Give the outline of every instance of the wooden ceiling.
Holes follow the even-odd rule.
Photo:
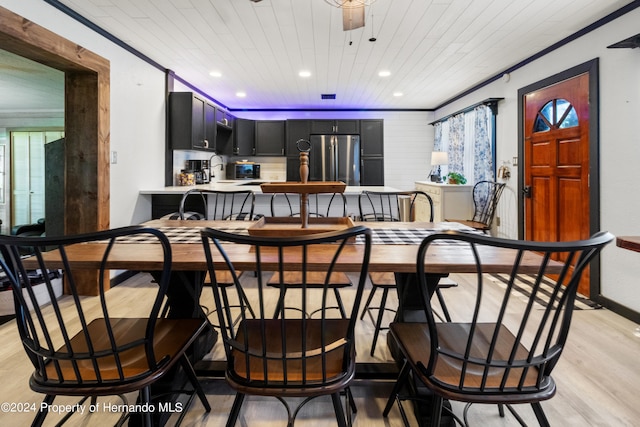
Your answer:
[[[433,109],[460,93],[491,77],[497,76],[521,61],[593,23],[631,2],[627,0],[378,0],[366,10],[365,28],[343,32],[341,11],[320,0],[141,0],[62,0],[58,2],[97,25],[230,108],[330,108]],[[336,100],[321,100],[321,94],[336,93]],[[310,71],[311,77],[302,78],[297,75],[302,70]],[[384,70],[391,72],[388,77],[380,77],[378,73]],[[602,40],[603,47],[620,40]],[[211,77],[210,71],[220,71],[222,77]],[[236,97],[238,90],[247,93],[245,98]],[[404,96],[394,96],[394,92],[402,92]]]

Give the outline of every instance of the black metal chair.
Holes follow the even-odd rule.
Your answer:
[[[551,374],[561,355],[568,335],[577,288],[584,269],[614,237],[610,233],[602,232],[587,240],[568,242],[536,242],[501,239],[461,232],[449,232],[426,237],[420,247],[417,258],[420,298],[424,307],[426,322],[390,324],[390,332],[398,344],[405,361],[383,414],[387,416],[395,401],[398,402],[405,425],[409,425],[402,404],[401,390],[409,383],[411,373],[432,391],[431,404],[431,426],[439,426],[444,399],[473,403],[499,404],[500,415],[504,416],[504,404],[519,419],[510,404],[530,403],[541,427],[549,425],[540,402],[550,398],[556,393],[556,386]],[[430,292],[425,277],[430,264],[424,260],[430,256],[430,248],[442,240],[459,242],[461,256],[469,256],[476,261],[477,271],[472,277],[471,298],[466,298],[468,309],[457,310],[456,320],[449,322],[436,322],[430,300]],[[513,266],[504,289],[495,290],[495,285],[485,274],[492,266],[483,264],[482,253],[488,247],[512,249]],[[524,301],[514,285],[517,275],[524,273],[533,275],[533,285],[529,295]],[[543,281],[553,283],[543,290]],[[540,299],[549,301],[543,305],[536,303]],[[531,262],[537,260],[538,266],[530,267]],[[464,411],[467,418],[468,404]],[[528,259],[529,267],[523,265]]]
[[[171,270],[171,248],[167,237],[158,230],[135,226],[74,236],[41,238],[33,237],[0,236],[0,267],[10,280],[14,295],[17,326],[24,349],[34,368],[30,381],[31,390],[46,395],[32,425],[41,425],[47,415],[46,407],[52,404],[56,396],[83,396],[82,402],[89,398],[138,392],[141,405],[151,404],[151,388],[177,364],[183,369],[194,390],[189,401],[197,394],[208,413],[210,407],[186,353],[194,341],[203,331],[208,323],[205,319],[188,318],[182,319],[160,317],[161,307],[165,299]],[[164,268],[158,276],[157,287],[152,291],[150,308],[134,314],[141,317],[117,317],[106,293],[109,287],[109,262],[116,239],[145,234],[156,240],[164,255]],[[88,304],[78,293],[87,277],[82,268],[71,268],[72,257],[79,257],[77,246],[91,243],[104,249],[101,265],[96,266],[99,290],[98,297],[100,304]],[[36,296],[43,292],[53,296],[57,281],[62,280],[70,296],[63,304],[53,297],[50,305],[40,307]],[[152,414],[148,412],[141,415],[144,425],[152,426]],[[29,247],[35,255],[26,259],[20,255],[23,247]],[[95,280],[96,275],[90,274],[91,279]]]
[[[338,426],[350,425],[351,413],[355,407],[349,388],[355,374],[355,344],[354,329],[365,283],[371,247],[371,232],[368,228],[360,226],[341,231],[294,237],[265,237],[236,235],[208,228],[202,230],[203,245],[208,265],[208,271],[213,280],[213,290],[226,358],[226,381],[237,392],[226,426],[234,426],[246,395],[274,396],[286,406],[290,427],[301,408],[314,397],[331,395]],[[336,266],[347,255],[350,263],[361,265],[361,271],[354,290],[345,301],[348,305],[346,318],[328,308],[328,295],[331,291],[330,282]],[[242,308],[240,321],[236,322],[227,305],[216,279],[219,268],[233,272],[234,286],[230,289],[238,293],[249,292],[257,309],[255,318],[248,313],[247,307]],[[245,245],[254,257],[258,273],[257,278],[245,277],[241,280],[236,273],[233,261],[224,249],[227,242],[233,243],[234,253],[239,245]],[[323,288],[307,287],[307,260],[312,249],[319,247],[331,263],[324,275]],[[291,270],[293,265],[301,274],[300,292],[287,293],[288,285],[281,280],[277,288],[268,287],[261,272]],[[286,293],[290,305],[294,297],[300,311],[283,311],[275,317]],[[358,236],[364,241],[362,250],[356,255],[349,251],[350,241]],[[293,412],[286,401],[286,397],[306,397]],[[345,416],[340,396],[344,392],[350,409]],[[320,308],[321,316],[309,319],[304,313]]]
[[[360,218],[364,221],[399,221],[403,220],[411,221],[415,220],[415,204],[420,200],[428,204],[429,212],[429,221],[433,221],[433,201],[425,192],[417,191],[379,192],[363,191],[359,198]],[[382,323],[385,311],[395,312],[395,309],[390,309],[386,305],[390,291],[397,288],[396,275],[392,272],[371,272],[369,276],[372,287],[360,317],[361,321],[367,312],[375,326],[370,355],[374,355],[380,330],[388,330],[388,326],[383,328]],[[455,283],[442,283],[435,292],[442,308],[443,314],[448,319],[448,310],[443,296],[440,289],[455,286]],[[376,307],[370,305],[378,288],[382,290],[380,305]],[[373,317],[372,310],[377,311],[377,318]]]
[[[471,219],[451,219],[447,218],[446,221],[457,222],[468,226],[480,231],[487,233],[491,230],[499,200],[506,185],[507,184],[484,180],[476,183],[473,189],[474,215]]]
[[[310,217],[347,217],[347,201],[344,193],[315,193],[308,196],[309,207],[308,210]],[[270,204],[271,214],[274,217],[280,216],[297,217],[300,215],[300,194],[294,193],[274,193],[271,198]]]
[[[178,213],[179,219],[244,221],[254,220],[255,194],[250,190],[228,191],[221,191],[205,189],[191,189],[184,194],[180,203]],[[186,207],[194,198],[201,203],[201,209],[194,211],[193,210],[187,211]],[[226,282],[220,271],[218,279],[220,284],[226,283],[228,287],[233,283],[231,275],[227,272]],[[202,304],[202,308],[208,317],[214,312],[206,306]],[[211,286],[209,278],[205,276],[203,286]],[[208,216],[208,205],[212,205],[213,212]],[[247,300],[245,297],[244,301],[248,306],[250,311],[254,312]]]
[[[251,190],[228,191],[220,191],[205,189],[191,189],[184,194],[181,200],[178,211],[179,219],[197,219],[220,220],[245,220],[250,221],[255,219],[254,215],[255,203],[255,195]],[[195,212],[186,210],[185,208],[190,199],[198,196],[202,204],[202,209]],[[213,211],[210,216],[207,211],[208,204],[213,206]],[[203,216],[200,219],[198,213]]]
[[[343,193],[316,193],[308,196],[309,205],[308,210],[309,218],[347,217],[347,200]],[[272,216],[300,217],[300,194],[294,193],[274,193],[271,198],[270,204]],[[347,315],[339,292],[340,288],[352,286],[351,280],[345,272],[335,272],[331,278],[331,285],[336,301],[335,308],[339,310],[343,316]],[[302,281],[301,272],[295,271],[284,271],[283,275],[284,281],[290,288],[299,288]],[[307,286],[320,288],[324,287],[324,272],[306,272]],[[280,280],[280,272],[275,271],[268,282],[268,286],[279,286]],[[300,310],[296,307],[280,307],[281,310],[286,309]],[[316,313],[307,313],[310,317]]]

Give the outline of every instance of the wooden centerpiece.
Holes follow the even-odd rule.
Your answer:
[[[346,187],[345,182],[335,181],[313,181],[308,183],[296,182],[277,182],[261,184],[262,193],[300,193],[300,217],[263,217],[248,229],[249,235],[272,236],[286,236],[305,235],[340,230],[355,226],[350,217],[308,217],[308,195],[319,193],[343,193]]]
[[[354,227],[353,221],[348,217],[309,217],[308,206],[308,195],[322,193],[344,193],[346,186],[345,182],[335,181],[316,181],[308,182],[308,159],[311,145],[305,140],[299,140],[297,144],[300,154],[300,182],[277,182],[261,184],[262,193],[300,193],[300,217],[264,217],[248,229],[249,234],[264,236],[286,236],[305,235],[339,230]],[[305,148],[301,148],[301,144],[306,144]]]

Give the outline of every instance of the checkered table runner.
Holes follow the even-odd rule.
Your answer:
[[[454,226],[450,223],[442,223],[431,229],[372,229],[372,244],[419,244],[425,237],[437,232],[454,229],[465,231],[474,231],[473,229],[461,226]],[[200,231],[201,227],[159,227],[158,229],[166,235],[171,243],[177,244],[182,243],[201,243]],[[117,240],[121,243],[142,243],[155,242],[156,240],[149,235],[142,234],[138,235],[123,237]],[[248,234],[246,227],[225,227],[218,230],[240,234]],[[363,239],[359,238],[355,243],[363,243]]]

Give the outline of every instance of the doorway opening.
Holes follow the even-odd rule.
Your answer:
[[[108,60],[0,6],[0,43],[4,50],[64,72],[64,108],[65,112],[64,125],[65,132],[63,217],[57,220],[63,224],[61,228],[66,235],[109,229],[110,173],[109,169],[110,105],[110,66]]]

